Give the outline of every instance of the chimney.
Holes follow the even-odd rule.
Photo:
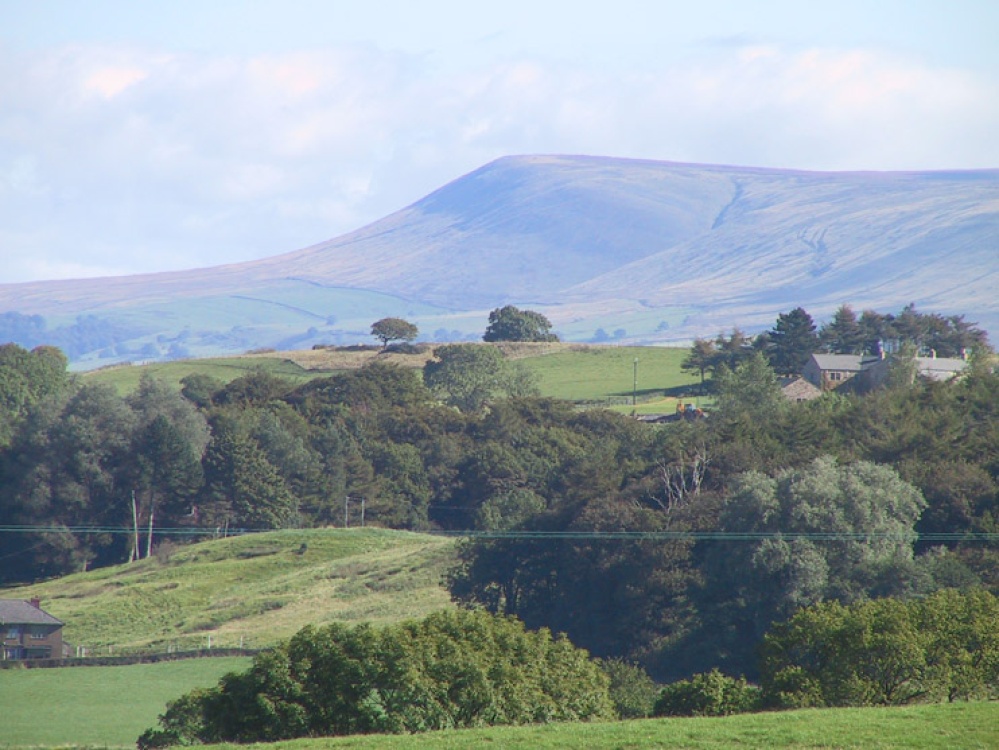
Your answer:
[[[40,599],[38,598],[33,598],[29,600],[29,602],[33,607],[37,609],[41,609],[40,604]]]

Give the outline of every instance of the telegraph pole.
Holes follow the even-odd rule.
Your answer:
[[[636,405],[637,401],[637,379],[638,363],[639,361],[637,357],[634,360],[633,365],[634,369],[633,374],[633,409]]]

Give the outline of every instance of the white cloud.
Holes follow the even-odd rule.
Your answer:
[[[280,253],[326,239],[380,217],[493,158],[510,153],[575,153],[811,169],[916,169],[999,167],[999,87],[995,81],[866,50],[818,49],[790,52],[774,46],[727,47],[665,68],[610,75],[570,64],[514,58],[458,73],[442,73],[422,57],[357,46],[258,56],[171,54],[134,49],[77,46],[56,51],[0,55],[0,224],[3,228],[1,280],[195,267]]]

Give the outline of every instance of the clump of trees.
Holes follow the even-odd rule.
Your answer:
[[[962,700],[987,700],[999,697],[999,599],[982,589],[945,589],[925,597],[907,600],[892,597],[860,601],[846,606],[834,600],[800,609],[787,620],[777,622],[763,639],[760,655],[760,686],[752,685],[743,678],[732,678],[715,669],[664,686],[655,705],[656,716],[716,716],[762,710],[813,707],[882,706]]]
[[[466,412],[475,412],[497,397],[504,396],[527,396],[536,394],[536,388],[529,372],[506,359],[501,351],[493,347],[470,344],[450,344],[434,348],[434,358],[425,365],[423,373],[424,384],[445,403]]]
[[[830,601],[801,610],[784,622],[776,624],[763,641],[761,672],[765,704],[776,707],[897,705],[918,702],[999,698],[999,599],[984,590],[947,590],[909,601],[888,598],[859,602],[849,606]]]
[[[494,309],[489,316],[489,322],[483,337],[485,342],[499,342],[503,341],[520,342],[547,342],[558,341],[558,336],[551,332],[552,323],[543,315],[532,310],[522,310],[512,305],[508,305],[501,308]]]
[[[141,749],[214,742],[265,742],[298,737],[377,733],[403,733],[467,727],[605,719],[615,716],[608,689],[609,679],[595,662],[563,636],[554,637],[548,630],[528,631],[516,620],[482,612],[456,611],[435,613],[422,620],[377,629],[366,624],[351,627],[335,624],[319,629],[307,627],[278,649],[258,655],[248,672],[225,675],[215,688],[194,691],[169,704],[156,729],[148,729],[137,741]]]

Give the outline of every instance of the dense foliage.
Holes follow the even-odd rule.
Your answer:
[[[785,621],[797,608],[833,600],[846,605],[880,597],[919,598],[942,588],[999,590],[998,550],[988,537],[999,525],[999,377],[979,360],[956,382],[904,381],[863,396],[833,394],[795,404],[783,398],[766,352],[736,329],[704,348],[722,353],[716,364],[706,364],[716,402],[707,420],[650,425],[602,410],[577,411],[568,404],[530,396],[530,384],[490,345],[440,347],[424,374],[378,363],[296,387],[258,371],[225,385],[203,376],[186,377],[180,394],[149,379],[129,398],[70,377],[57,350],[0,347],[0,524],[27,529],[5,536],[3,581],[28,581],[145,556],[173,529],[261,529],[297,526],[359,524],[362,497],[366,523],[411,530],[477,530],[491,534],[465,542],[448,585],[460,602],[518,616],[531,628],[549,627],[598,656],[637,662],[658,678],[680,679],[718,667],[731,674],[759,678],[756,652],[772,621]],[[976,332],[959,321],[907,311],[893,318],[864,312],[855,325],[934,332],[941,356]],[[823,346],[851,347],[851,316],[841,310],[834,333],[817,332]]]
[[[141,748],[223,741],[252,742],[307,736],[412,732],[450,728],[603,719],[614,716],[608,690],[609,679],[593,660],[562,637],[553,637],[549,631],[527,632],[520,622],[482,612],[455,611],[438,613],[421,620],[378,629],[365,625],[350,627],[336,624],[321,629],[305,628],[280,648],[257,656],[249,672],[224,676],[216,688],[195,691],[171,703],[160,719],[161,728],[147,730],[138,741]]]
[[[777,624],[764,640],[761,670],[765,701],[775,707],[895,705],[917,702],[999,698],[999,599],[987,592],[945,590],[924,598],[906,601],[890,598],[859,602],[847,607],[831,601],[804,609],[785,622]]]

